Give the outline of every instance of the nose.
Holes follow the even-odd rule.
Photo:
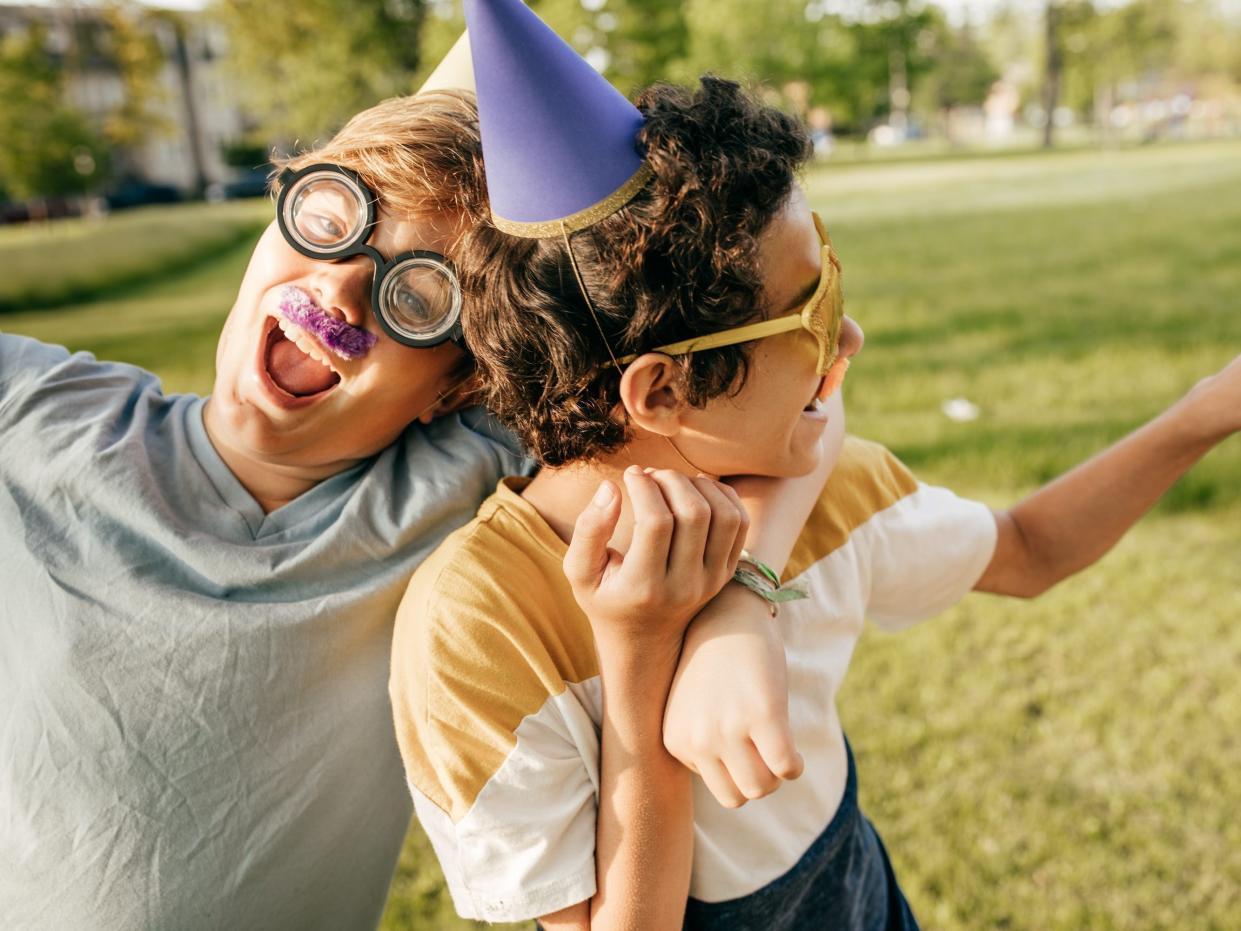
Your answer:
[[[864,332],[858,323],[852,318],[846,315],[842,322],[838,346],[838,353],[845,358],[851,358],[857,355],[863,347],[865,340]]]
[[[358,255],[342,261],[318,263],[313,284],[316,299],[326,313],[355,327],[363,327],[368,314],[375,271],[374,261],[364,255]]]

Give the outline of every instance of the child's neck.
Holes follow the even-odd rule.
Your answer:
[[[630,465],[656,469],[672,469],[692,477],[699,474],[662,436],[647,435],[633,440],[617,452],[596,459],[553,468],[543,468],[523,491],[523,496],[538,512],[558,536],[566,542],[570,541],[577,517],[589,505],[602,481],[611,480],[622,494],[622,513],[610,545],[623,552],[627,549],[632,534],[633,520],[623,476]]]
[[[299,497],[323,481],[352,467],[362,460],[344,460],[317,466],[288,465],[273,457],[264,457],[246,448],[243,444],[231,442],[231,434],[227,424],[218,419],[216,410],[209,399],[203,414],[204,428],[213,447],[229,470],[265,513],[269,514]]]

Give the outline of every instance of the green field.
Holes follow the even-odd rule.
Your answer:
[[[884,836],[913,906],[929,929],[1237,929],[1241,918],[1241,692],[1241,439],[1210,455],[1102,565],[1031,604],[975,596],[939,619],[900,636],[868,634],[859,647],[840,707],[860,764],[862,803]],[[816,168],[806,184],[844,259],[848,306],[867,331],[867,345],[851,371],[847,397],[853,431],[887,443],[921,475],[997,505],[1012,501],[1155,414],[1241,349],[1241,143]],[[100,272],[116,261],[117,217],[91,229],[0,230],[0,260],[6,270],[36,266],[42,247],[56,251],[62,235],[75,237],[73,279],[104,282],[95,297],[84,284],[71,304],[0,315],[0,327],[151,367],[171,390],[209,390],[215,333],[234,296],[257,225],[271,208],[245,204],[252,213],[198,256],[165,235],[144,270],[119,284]],[[393,888],[384,928],[458,929],[429,850],[414,829]],[[980,406],[978,420],[959,424],[942,415],[941,402],[960,396]],[[214,208],[180,208],[195,231]]]
[[[253,239],[270,219],[271,209],[265,200],[213,204],[149,207],[109,216],[5,228],[0,227],[0,255],[3,259],[4,276],[0,277],[0,312],[57,306],[122,293],[135,285],[165,279],[170,270],[187,271]]]

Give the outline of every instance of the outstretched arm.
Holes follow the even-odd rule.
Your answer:
[[[692,858],[692,806],[688,773],[664,748],[661,733],[663,711],[687,623],[733,574],[748,524],[744,510],[732,492],[703,477],[693,480],[672,471],[648,475],[632,468],[624,477],[635,521],[633,540],[624,558],[607,547],[620,513],[620,496],[610,482],[601,486],[600,495],[577,521],[564,569],[594,630],[600,665],[604,704],[596,849],[597,891],[593,899],[541,919],[546,931],[597,929],[680,929],[687,899]]]
[[[1027,598],[1037,596],[1063,579],[1097,562],[1144,515],[1189,468],[1220,442],[1241,428],[1241,360],[1240,356],[1219,373],[1198,383],[1185,397],[1144,427],[1052,482],[1007,511],[996,512],[998,539],[993,559],[976,585],[975,590]]]

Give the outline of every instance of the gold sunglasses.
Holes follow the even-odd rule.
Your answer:
[[[815,292],[800,310],[787,315],[684,340],[657,347],[647,351],[673,356],[732,345],[769,337],[801,328],[812,334],[818,343],[819,354],[816,371],[819,376],[825,376],[836,361],[844,311],[840,263],[821,217],[813,212],[813,218],[822,246],[821,276]],[[607,365],[619,367],[634,361],[641,353],[635,353],[614,360]]]

